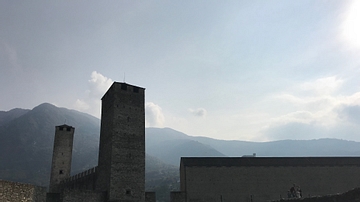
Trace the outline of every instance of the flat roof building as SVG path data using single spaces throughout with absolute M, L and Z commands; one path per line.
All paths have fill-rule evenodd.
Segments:
M 213 202 L 217 201 L 232 202 L 263 202 L 271 200 L 277 200 L 281 198 L 287 198 L 291 187 L 295 185 L 301 188 L 301 193 L 304 197 L 320 195 L 325 195 L 337 193 L 342 193 L 360 186 L 360 157 L 182 157 L 180 164 L 180 192 L 174 192 L 171 194 L 172 202 Z

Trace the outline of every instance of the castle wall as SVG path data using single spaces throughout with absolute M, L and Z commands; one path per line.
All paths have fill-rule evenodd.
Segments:
M 324 159 L 329 163 L 323 164 L 317 164 L 317 158 L 306 159 L 296 158 L 289 159 L 275 158 L 251 158 L 239 159 L 239 164 L 235 165 L 227 164 L 223 162 L 213 166 L 209 165 L 197 165 L 184 166 L 184 170 L 185 176 L 181 176 L 186 180 L 182 184 L 182 188 L 186 193 L 187 202 L 197 201 L 198 202 L 224 201 L 229 202 L 234 201 L 241 201 L 245 202 L 250 201 L 259 202 L 278 199 L 287 197 L 287 192 L 294 183 L 301 187 L 303 196 L 325 195 L 345 192 L 356 187 L 360 187 L 360 158 L 355 158 L 349 159 L 355 163 L 349 164 L 346 162 L 335 162 L 342 161 L 342 158 Z M 296 161 L 301 161 L 297 165 Z M 331 166 L 332 159 L 334 161 Z M 323 160 L 319 158 L 318 161 Z M 268 161 L 269 159 L 273 162 Z
M 60 185 L 60 190 L 69 189 L 89 190 L 95 190 L 96 187 L 97 173 L 96 174 L 97 167 L 93 167 L 93 168 L 87 170 L 72 176 L 60 182 L 59 187 Z
M 106 201 L 105 196 L 107 195 L 103 192 L 99 192 L 84 190 L 66 190 L 62 193 L 61 194 L 61 202 L 102 202 Z
M 6 201 L 27 202 L 45 202 L 46 200 L 46 187 L 41 187 L 29 184 L 20 183 L 16 182 L 12 182 L 3 180 L 0 180 L 0 201 Z
M 186 202 L 186 193 L 184 192 L 170 192 L 170 202 Z
M 154 192 L 145 192 L 145 202 L 156 202 L 156 193 Z
M 324 196 L 318 196 L 306 198 L 292 199 L 284 199 L 273 201 L 271 202 L 287 202 L 285 201 L 292 202 L 336 202 L 353 202 L 360 201 L 360 188 L 356 188 L 354 189 L 349 191 L 341 194 L 328 195 Z

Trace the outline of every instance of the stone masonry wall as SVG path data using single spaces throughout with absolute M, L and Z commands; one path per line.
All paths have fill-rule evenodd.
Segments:
M 93 167 L 93 168 L 87 170 L 72 176 L 69 178 L 65 180 L 61 181 L 60 186 L 59 184 L 60 190 L 69 189 L 91 190 L 95 190 L 97 176 L 96 169 L 97 171 L 97 167 Z
M 292 202 L 359 202 L 360 200 L 360 188 L 356 188 L 354 189 L 349 191 L 342 194 L 329 195 L 323 196 L 319 196 L 307 198 L 293 199 L 283 199 L 275 201 L 271 201 L 274 202 L 287 202 L 285 201 Z
M 52 163 L 50 179 L 49 192 L 60 192 L 58 184 L 63 180 L 70 177 L 72 154 L 73 143 L 74 133 L 75 128 L 67 125 L 63 125 L 59 126 L 56 126 L 53 151 Z
M 100 137 L 98 175 L 96 187 L 97 191 L 108 191 L 108 201 L 134 201 L 145 202 L 145 123 L 144 100 L 144 89 L 124 83 L 113 82 L 113 84 L 105 94 L 102 99 L 101 135 Z
M 334 194 L 335 193 L 343 193 L 356 187 L 360 187 L 360 167 L 356 166 L 275 166 L 268 166 L 218 167 L 186 167 L 186 183 L 184 186 L 187 193 L 186 197 L 188 202 L 196 201 L 198 202 L 225 201 L 229 202 L 234 201 L 249 201 L 258 202 L 271 200 L 275 200 L 287 197 L 287 192 L 293 184 L 300 185 L 304 197 Z
M 33 185 L 15 182 L 6 181 L 4 180 L 0 180 L 0 202 L 4 201 L 29 202 L 45 202 L 46 200 L 46 188 Z
M 156 193 L 154 192 L 145 192 L 145 202 L 156 202 Z
M 186 193 L 184 192 L 170 192 L 170 202 L 186 202 Z
M 102 202 L 106 201 L 104 192 L 99 192 L 83 190 L 65 190 L 61 195 L 61 201 L 64 202 Z

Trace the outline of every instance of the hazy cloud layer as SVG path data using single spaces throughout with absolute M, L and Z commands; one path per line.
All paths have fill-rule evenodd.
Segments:
M 346 120 L 344 121 L 349 121 L 352 123 L 360 126 L 360 105 L 342 105 L 344 106 L 340 106 L 337 112 L 338 112 L 339 118 Z
M 338 138 L 345 137 L 349 137 L 354 138 L 354 134 L 349 128 L 360 128 L 360 92 L 356 92 L 347 96 L 337 92 L 342 88 L 345 81 L 333 76 L 331 77 L 320 78 L 313 81 L 304 82 L 297 87 L 292 88 L 295 92 L 288 92 L 275 96 L 275 99 L 281 103 L 284 108 L 291 106 L 292 111 L 270 119 L 269 125 L 265 128 L 264 135 L 270 139 L 282 139 L 286 138 L 293 139 L 306 139 L 326 137 Z

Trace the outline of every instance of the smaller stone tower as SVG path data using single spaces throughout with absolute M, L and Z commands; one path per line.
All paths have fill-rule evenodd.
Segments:
M 74 132 L 75 128 L 64 124 L 65 125 L 55 126 L 55 135 L 53 151 L 52 164 L 50 180 L 49 193 L 57 193 L 60 191 L 58 186 L 61 181 L 65 179 L 70 177 L 71 168 L 72 154 L 73 142 Z

